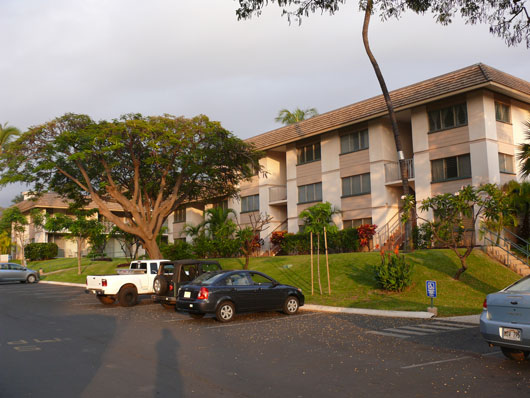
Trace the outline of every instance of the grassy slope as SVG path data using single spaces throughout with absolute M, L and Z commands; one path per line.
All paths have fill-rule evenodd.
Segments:
M 469 269 L 461 277 L 461 281 L 456 281 L 451 278 L 459 267 L 458 258 L 449 250 L 422 250 L 407 255 L 408 260 L 414 263 L 413 285 L 404 293 L 388 293 L 378 290 L 371 267 L 381 260 L 379 253 L 330 254 L 331 283 L 332 295 L 327 295 L 327 283 L 325 267 L 325 257 L 321 256 L 321 278 L 324 295 L 320 295 L 315 273 L 315 294 L 311 296 L 310 277 L 310 256 L 287 256 L 251 258 L 250 268 L 264 272 L 284 283 L 295 285 L 303 289 L 307 303 L 349 307 L 401 310 L 425 310 L 430 302 L 425 293 L 425 281 L 429 279 L 436 280 L 438 284 L 438 298 L 434 300 L 441 316 L 471 314 L 480 312 L 485 295 L 498 290 L 517 280 L 519 276 L 491 259 L 479 250 L 475 250 L 468 260 Z M 106 263 L 85 261 L 82 275 L 77 275 L 77 270 L 69 270 L 45 277 L 46 280 L 64 281 L 84 283 L 87 274 L 97 274 L 114 273 L 116 265 L 123 262 L 122 258 Z M 30 268 L 37 269 L 41 267 L 47 272 L 61 268 L 76 267 L 76 259 L 58 259 L 45 262 L 30 264 Z M 221 265 L 227 269 L 241 269 L 245 261 L 241 259 L 220 259 Z

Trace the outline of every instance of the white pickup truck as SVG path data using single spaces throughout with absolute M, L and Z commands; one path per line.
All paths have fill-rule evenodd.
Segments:
M 136 305 L 139 294 L 150 294 L 154 293 L 153 286 L 153 282 L 157 274 L 160 264 L 169 260 L 140 260 L 131 262 L 129 269 L 119 270 L 113 275 L 89 275 L 86 279 L 86 288 L 85 292 L 89 294 L 95 294 L 101 303 L 109 305 L 114 303 L 117 298 L 120 305 L 126 307 Z

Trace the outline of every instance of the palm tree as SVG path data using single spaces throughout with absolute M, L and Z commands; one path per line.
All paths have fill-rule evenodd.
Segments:
M 520 217 L 521 224 L 520 224 L 518 233 L 523 239 L 528 240 L 530 237 L 530 182 L 518 182 L 512 179 L 506 187 L 512 206 L 515 210 L 516 214 Z
M 320 274 L 320 234 L 324 234 L 326 253 L 326 264 L 328 284 L 328 294 L 331 294 L 330 280 L 329 265 L 327 253 L 327 231 L 332 233 L 337 231 L 337 226 L 333 223 L 332 218 L 333 215 L 339 211 L 332 209 L 331 203 L 326 202 L 324 203 L 319 203 L 307 209 L 300 213 L 299 217 L 304 220 L 305 231 L 310 232 L 311 246 L 311 275 L 313 275 L 312 249 L 313 245 L 313 234 L 317 234 L 317 276 L 320 292 L 322 295 L 322 288 Z M 311 281 L 313 295 L 313 277 Z
M 3 126 L 0 123 L 0 153 L 2 153 L 4 149 L 11 139 L 17 136 L 21 133 L 19 129 L 13 126 L 9 126 L 7 121 Z
M 305 120 L 318 115 L 318 111 L 314 108 L 309 108 L 304 110 L 297 108 L 292 112 L 284 108 L 279 111 L 278 115 L 275 119 L 275 121 L 287 125 L 294 124 L 303 120 Z
M 225 209 L 221 207 L 215 207 L 207 210 L 205 216 L 205 221 L 200 224 L 205 231 L 208 237 L 213 240 L 220 239 L 225 239 L 231 237 L 236 232 L 237 224 L 230 218 L 230 214 L 235 214 L 234 210 L 230 209 Z
M 526 127 L 526 133 L 525 131 L 526 138 L 528 142 L 521 144 L 519 148 L 520 150 L 517 157 L 521 166 L 521 174 L 523 178 L 527 178 L 530 174 L 530 120 L 524 123 Z

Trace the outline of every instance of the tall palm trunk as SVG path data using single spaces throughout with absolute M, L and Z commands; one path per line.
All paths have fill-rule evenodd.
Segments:
M 373 9 L 373 0 L 368 0 L 366 7 L 362 32 L 363 41 L 365 50 L 372 65 L 381 88 L 389 114 L 391 124 L 400 167 L 403 191 L 403 195 L 409 195 L 408 172 L 402 148 L 398 124 L 393 105 L 383 75 L 375 58 L 370 48 L 368 37 L 368 29 L 372 11 Z M 408 249 L 410 232 L 410 222 L 407 222 L 405 229 L 405 244 Z
M 310 242 L 311 260 L 311 295 L 314 295 L 314 283 L 313 260 L 313 234 L 311 231 L 310 236 Z
M 328 294 L 331 294 L 330 275 L 328 253 L 327 234 L 326 227 L 324 227 L 324 234 L 325 246 L 326 266 L 327 273 L 328 287 Z
M 320 270 L 320 236 L 321 235 L 317 234 L 317 279 L 318 281 L 320 294 L 322 295 L 322 288 Z
M 79 237 L 78 236 L 76 240 L 77 242 L 77 257 L 78 271 L 78 275 L 82 274 L 81 273 L 81 256 L 82 242 L 83 238 Z

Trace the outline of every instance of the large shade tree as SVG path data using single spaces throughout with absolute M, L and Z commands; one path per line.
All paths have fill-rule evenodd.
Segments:
M 184 202 L 235 195 L 240 181 L 252 177 L 259 166 L 260 153 L 215 122 L 202 115 L 190 119 L 168 115 L 144 117 L 138 114 L 127 114 L 116 120 L 95 122 L 87 115 L 67 114 L 46 123 L 32 128 L 14 141 L 0 158 L 0 184 L 23 182 L 33 185 L 35 192 L 54 191 L 78 203 L 93 201 L 102 215 L 121 229 L 138 237 L 151 258 L 161 258 L 161 253 L 156 239 L 168 215 Z M 109 202 L 115 202 L 123 209 L 125 216 L 114 214 Z

